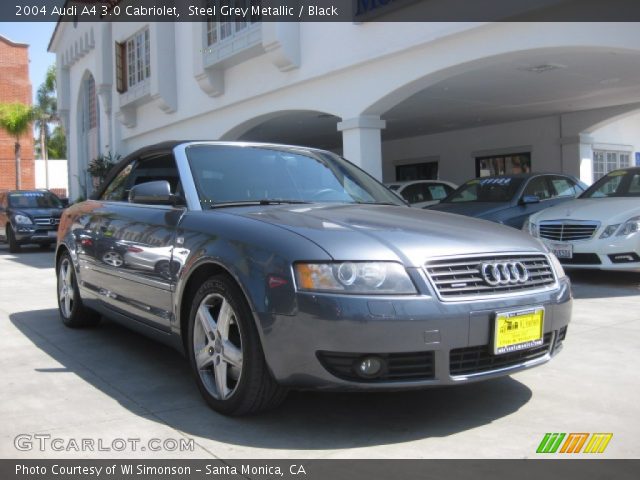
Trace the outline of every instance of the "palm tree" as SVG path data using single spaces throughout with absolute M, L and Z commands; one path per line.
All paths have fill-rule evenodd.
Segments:
M 45 185 L 48 190 L 49 187 L 49 172 L 48 165 L 49 151 L 48 147 L 49 139 L 49 123 L 58 122 L 57 112 L 56 85 L 56 72 L 55 65 L 51 65 L 47 70 L 44 83 L 41 84 L 36 93 L 36 126 L 39 131 L 39 149 L 41 157 L 44 161 L 45 165 Z
M 29 132 L 31 127 L 31 123 L 35 115 L 35 111 L 32 106 L 21 103 L 2 103 L 0 106 L 0 127 L 10 135 L 15 138 L 15 151 L 16 188 L 21 189 L 21 183 L 20 174 L 21 168 L 21 152 L 20 137 Z

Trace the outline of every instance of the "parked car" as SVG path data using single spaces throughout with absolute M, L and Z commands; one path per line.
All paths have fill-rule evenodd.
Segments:
M 461 186 L 438 204 L 427 208 L 435 210 L 469 216 L 488 220 L 520 229 L 531 214 L 574 198 L 586 189 L 587 185 L 572 176 L 561 174 L 548 174 L 520 174 L 472 179 Z
M 436 204 L 447 196 L 457 188 L 457 185 L 450 182 L 438 180 L 413 180 L 415 181 L 395 182 L 386 184 L 387 187 L 398 194 L 412 206 L 420 208 Z
M 0 238 L 8 243 L 10 252 L 15 253 L 19 251 L 21 246 L 25 244 L 37 244 L 46 249 L 56 242 L 57 231 L 64 204 L 57 196 L 46 190 L 11 190 L 0 192 Z
M 394 390 L 460 384 L 503 376 L 545 363 L 560 350 L 571 315 L 570 283 L 558 262 L 539 241 L 522 232 L 482 221 L 409 207 L 370 175 L 333 153 L 308 148 L 261 144 L 212 142 L 168 142 L 138 150 L 116 166 L 95 199 L 73 205 L 64 213 L 56 256 L 59 310 L 62 321 L 71 328 L 96 323 L 102 314 L 186 352 L 203 398 L 219 413 L 238 415 L 270 408 L 282 401 L 288 388 L 354 390 Z M 84 238 L 99 238 L 98 231 L 108 232 L 113 241 L 148 247 L 175 261 L 176 269 L 132 269 L 127 264 L 111 265 L 93 257 L 92 249 L 80 248 Z
M 613 171 L 597 181 L 577 199 L 543 211 L 531 216 L 523 228 L 534 236 L 539 238 L 551 249 L 564 265 L 574 268 L 640 271 L 640 168 L 636 167 Z

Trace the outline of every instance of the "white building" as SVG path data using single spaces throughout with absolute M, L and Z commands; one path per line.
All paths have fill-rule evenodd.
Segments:
M 78 197 L 87 181 L 83 171 L 90 159 L 109 150 L 123 155 L 145 145 L 165 140 L 184 139 L 250 140 L 309 145 L 338 151 L 383 181 L 434 176 L 460 183 L 479 174 L 523 169 L 569 172 L 589 183 L 612 168 L 640 162 L 640 27 L 634 23 L 386 23 L 381 21 L 360 23 L 77 23 L 58 23 L 49 48 L 57 54 L 59 107 L 68 136 L 70 198 Z

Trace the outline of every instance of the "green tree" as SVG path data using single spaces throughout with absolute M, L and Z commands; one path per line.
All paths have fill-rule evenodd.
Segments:
M 56 70 L 55 65 L 51 65 L 47 70 L 45 80 L 39 87 L 36 93 L 36 104 L 35 108 L 36 116 L 36 129 L 38 132 L 39 139 L 36 145 L 36 150 L 45 162 L 45 179 L 46 189 L 49 185 L 48 178 L 48 158 L 56 158 L 51 153 L 49 146 L 51 136 L 49 130 L 50 124 L 58 124 L 59 120 L 57 113 L 56 82 Z M 63 132 L 59 129 L 58 134 L 64 136 Z
M 20 190 L 21 186 L 20 172 L 21 174 L 21 151 L 20 138 L 30 132 L 31 124 L 35 117 L 35 109 L 28 105 L 21 103 L 0 103 L 0 127 L 4 130 L 11 136 L 15 138 L 15 147 L 14 151 L 15 157 L 16 183 L 16 188 Z
M 66 137 L 63 129 L 60 125 L 56 125 L 53 130 L 51 134 L 47 143 L 48 158 L 55 159 L 67 159 L 66 150 Z

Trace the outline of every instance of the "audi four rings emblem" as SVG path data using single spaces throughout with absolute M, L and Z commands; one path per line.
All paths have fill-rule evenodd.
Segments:
M 529 278 L 529 272 L 522 262 L 497 262 L 493 263 L 483 263 L 480 268 L 481 274 L 485 282 L 491 286 L 524 284 Z

